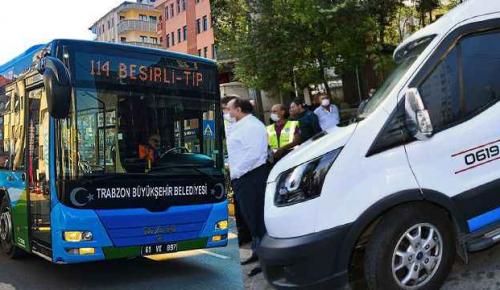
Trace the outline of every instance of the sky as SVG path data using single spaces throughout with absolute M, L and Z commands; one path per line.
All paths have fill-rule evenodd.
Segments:
M 125 0 L 79 0 L 81 1 L 67 0 L 0 0 L 0 31 L 1 35 L 0 46 L 0 66 L 20 54 L 33 45 L 42 43 L 46 43 L 53 39 L 59 38 L 84 39 L 93 40 L 93 34 L 87 29 L 97 20 Z

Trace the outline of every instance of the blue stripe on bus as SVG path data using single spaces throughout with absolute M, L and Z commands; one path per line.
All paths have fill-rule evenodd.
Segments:
M 468 220 L 468 223 L 470 231 L 475 231 L 484 227 L 497 221 L 500 221 L 500 207 L 485 213 L 481 215 Z

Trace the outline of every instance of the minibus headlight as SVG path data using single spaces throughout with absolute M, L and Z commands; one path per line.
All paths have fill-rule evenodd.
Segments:
M 343 148 L 339 148 L 319 157 L 297 166 L 281 174 L 278 179 L 277 188 L 274 201 L 276 206 L 284 206 L 302 202 L 308 200 L 318 197 L 321 193 L 321 192 L 325 177 L 331 166 Z

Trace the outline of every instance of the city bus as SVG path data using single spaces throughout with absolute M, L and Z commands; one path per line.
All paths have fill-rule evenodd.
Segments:
M 30 252 L 58 264 L 74 263 L 155 255 L 195 249 L 227 246 L 228 233 L 228 212 L 223 170 L 222 123 L 216 63 L 210 60 L 162 50 L 108 43 L 59 39 L 46 44 L 35 46 L 0 68 L 0 249 L 12 259 Z

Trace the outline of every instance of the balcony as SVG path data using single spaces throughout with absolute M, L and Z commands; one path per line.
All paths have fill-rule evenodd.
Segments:
M 120 6 L 117 12 L 117 13 L 121 13 L 126 12 L 130 10 L 134 10 L 153 11 L 158 11 L 158 15 L 160 11 L 154 8 L 154 6 L 145 4 L 137 3 L 126 2 Z
M 132 41 L 128 42 L 123 42 L 121 43 L 135 46 L 139 46 L 151 48 L 157 48 L 157 49 L 161 48 L 161 45 L 159 43 L 141 42 L 135 42 Z
M 123 20 L 118 23 L 118 34 L 125 33 L 131 31 L 147 32 L 156 33 L 156 28 L 157 24 L 158 23 L 154 22 L 139 20 Z

